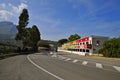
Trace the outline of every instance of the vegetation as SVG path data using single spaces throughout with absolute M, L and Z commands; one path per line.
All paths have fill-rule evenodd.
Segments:
M 27 32 L 25 27 L 26 27 L 28 23 L 29 17 L 27 9 L 23 9 L 23 10 L 19 17 L 19 22 L 17 26 L 18 33 L 16 35 L 15 39 L 18 40 L 22 40 L 23 44 L 23 50 L 25 47 L 25 40 L 27 36 Z
M 26 40 L 27 45 L 32 46 L 35 51 L 37 51 L 37 44 L 40 39 L 40 33 L 36 25 L 33 25 L 31 29 L 30 27 L 28 30 L 28 37 L 27 35 L 28 38 Z
M 38 45 L 39 47 L 43 47 L 50 48 L 50 47 L 49 43 L 40 41 L 39 40 Z
M 13 53 L 17 52 L 17 49 L 18 47 L 14 45 L 12 45 L 8 43 L 4 44 L 6 43 L 0 43 L 0 55 L 6 54 Z
M 81 38 L 80 37 L 78 34 L 74 34 L 72 35 L 71 35 L 67 38 L 69 39 L 62 39 L 58 40 L 58 46 L 63 46 L 61 45 L 70 41 L 73 41 Z
M 40 33 L 36 25 L 33 25 L 32 28 L 26 28 L 26 27 L 28 23 L 29 17 L 27 9 L 23 9 L 23 10 L 19 17 L 19 24 L 17 26 L 18 33 L 16 35 L 15 39 L 17 40 L 21 40 L 23 43 L 23 50 L 25 50 L 27 46 L 28 47 L 32 47 L 34 51 L 37 51 L 37 45 L 38 41 L 42 38 L 40 38 Z
M 30 50 L 31 52 L 36 51 L 37 51 L 37 46 L 38 40 L 39 42 L 41 38 L 40 37 L 40 33 L 36 25 L 33 25 L 32 28 L 26 28 L 28 24 L 29 17 L 27 9 L 23 9 L 23 10 L 19 17 L 19 21 L 17 27 L 16 25 L 18 32 L 16 33 L 15 40 L 17 40 L 17 42 L 12 40 L 11 42 L 9 39 L 9 42 L 4 41 L 0 41 L 1 42 L 0 45 L 0 59 L 2 59 L 12 56 L 18 55 L 19 53 L 20 51 L 21 53 L 21 49 L 20 47 L 22 47 L 22 50 L 23 51 L 28 51 L 27 54 Z M 21 40 L 23 44 L 23 48 L 22 45 L 21 44 Z M 28 50 L 29 48 L 29 51 Z
M 0 60 L 8 57 L 18 55 L 17 50 L 18 47 L 16 46 L 5 44 L 0 44 Z
M 65 43 L 69 41 L 66 39 L 61 39 L 59 40 L 58 41 L 58 46 L 60 46 Z
M 120 59 L 120 38 L 114 38 L 109 40 L 105 42 L 104 41 L 103 47 L 98 51 L 104 55 L 102 56 L 109 57 L 119 57 Z
M 37 45 L 40 47 L 45 47 L 50 48 L 52 44 L 54 46 L 52 47 L 57 47 L 57 42 L 56 41 L 44 40 L 40 40 Z
M 74 35 L 70 35 L 68 38 L 68 41 L 72 41 L 82 38 L 77 34 L 72 34 Z
M 1 53 L 0 54 L 4 54 L 15 53 L 17 50 L 14 48 L 7 48 L 5 47 L 1 49 L 0 50 Z

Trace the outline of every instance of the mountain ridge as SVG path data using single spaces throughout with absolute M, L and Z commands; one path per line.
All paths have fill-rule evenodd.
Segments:
M 14 25 L 13 22 L 7 21 L 1 21 L 0 24 L 0 39 L 14 39 L 14 37 L 17 31 L 15 23 Z

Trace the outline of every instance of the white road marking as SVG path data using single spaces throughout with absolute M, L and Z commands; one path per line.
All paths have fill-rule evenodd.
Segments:
M 115 68 L 119 73 L 120 71 L 120 67 L 116 66 L 113 66 L 113 68 Z
M 55 55 L 50 56 L 53 57 L 57 57 L 57 55 L 53 54 Z
M 50 52 L 50 54 L 53 54 L 53 52 Z
M 88 61 L 84 61 L 83 60 L 82 65 L 87 65 Z
M 65 59 L 67 58 L 60 55 L 57 57 L 61 59 Z
M 103 68 L 102 64 L 98 63 L 96 63 L 96 67 L 99 68 Z
M 71 58 L 68 58 L 64 61 L 68 61 L 72 59 Z
M 71 62 L 74 63 L 78 62 L 78 60 L 76 59 Z
M 29 57 L 29 56 L 28 54 L 27 58 L 33 65 L 45 72 L 51 75 L 59 80 L 64 80 L 64 79 L 52 73 L 41 67 L 32 61 Z

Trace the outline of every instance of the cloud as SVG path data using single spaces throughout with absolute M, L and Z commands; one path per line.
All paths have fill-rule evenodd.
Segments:
M 9 3 L 9 6 L 12 8 L 13 12 L 17 13 L 17 14 L 21 13 L 21 12 L 23 9 L 28 7 L 27 4 L 23 3 L 19 4 L 21 5 L 15 6 Z
M 0 10 L 0 20 L 9 20 L 7 19 L 11 18 L 12 15 L 13 17 L 13 13 L 10 12 L 6 10 Z
M 0 8 L 5 8 L 6 6 L 6 4 L 5 3 L 1 3 L 0 6 Z
M 6 3 L 1 3 L 0 6 L 0 21 L 6 20 L 10 20 L 11 18 L 15 18 L 20 14 L 23 9 L 28 7 L 27 4 L 23 3 L 19 4 L 21 5 L 16 6 L 10 3 L 4 4 Z

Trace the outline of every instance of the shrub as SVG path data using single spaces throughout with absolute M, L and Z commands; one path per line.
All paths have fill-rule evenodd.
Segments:
M 104 41 L 103 47 L 99 50 L 100 51 L 98 52 L 103 54 L 103 56 L 108 57 L 120 57 L 120 38 L 114 38 L 109 40 L 105 42 Z

